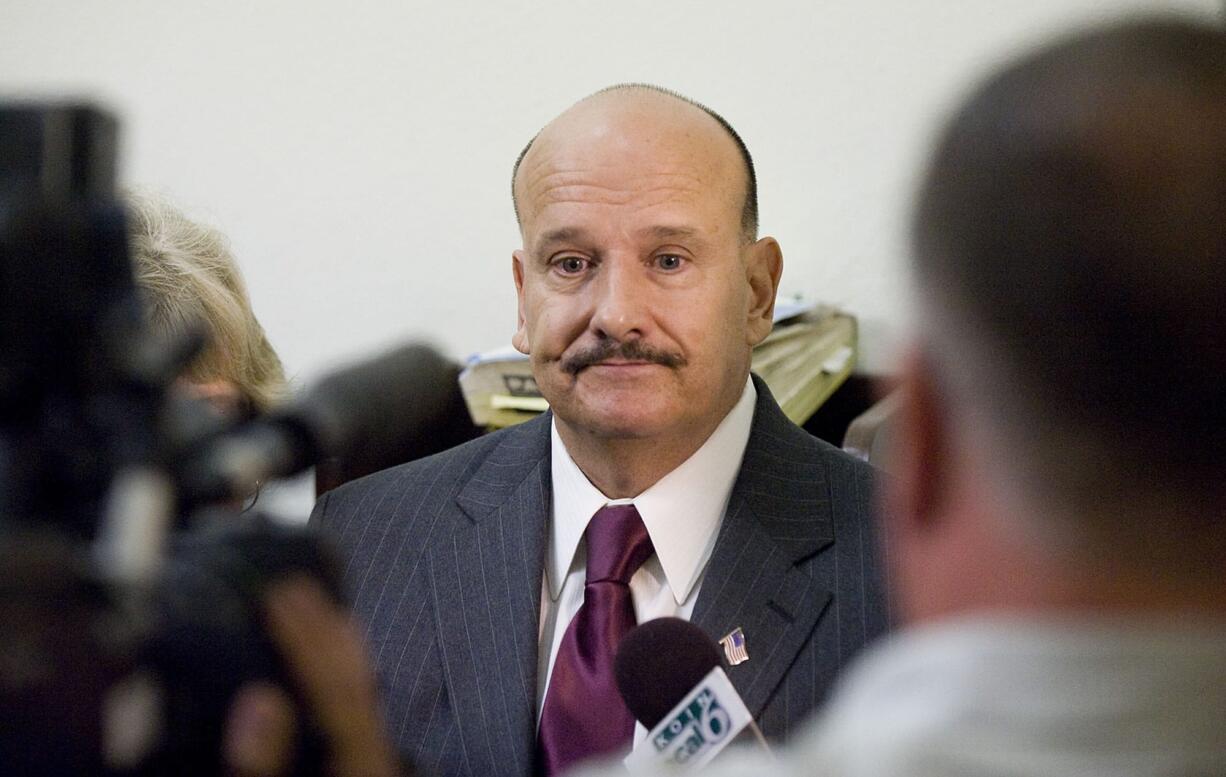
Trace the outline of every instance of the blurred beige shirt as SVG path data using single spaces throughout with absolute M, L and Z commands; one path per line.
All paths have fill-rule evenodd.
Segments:
M 758 754 L 721 754 L 703 774 L 711 777 L 827 775 L 841 777 L 973 777 L 1040 775 L 1044 777 L 1174 775 L 1226 775 L 1226 623 L 1096 620 L 1089 618 L 1058 620 L 977 618 L 906 630 L 868 650 L 845 677 L 808 734 L 777 750 L 778 762 L 771 763 Z

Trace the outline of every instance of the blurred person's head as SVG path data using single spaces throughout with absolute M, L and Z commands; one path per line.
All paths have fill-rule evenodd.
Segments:
M 128 196 L 130 246 L 136 280 L 144 298 L 149 322 L 155 332 L 166 337 L 180 336 L 201 326 L 209 339 L 204 349 L 188 366 L 180 380 L 181 388 L 230 415 L 266 411 L 287 393 L 283 367 L 252 310 L 243 279 L 224 236 L 216 230 L 196 222 L 160 198 L 143 193 Z
M 585 98 L 560 115 L 535 137 L 516 164 L 512 190 L 524 246 L 512 256 L 520 311 L 514 346 L 531 357 L 536 383 L 554 411 L 559 431 L 572 454 L 584 446 L 609 448 L 627 441 L 652 444 L 655 459 L 676 466 L 701 445 L 741 396 L 748 376 L 752 347 L 769 333 L 782 260 L 776 241 L 757 237 L 756 185 L 750 154 L 728 123 L 705 107 L 658 87 L 624 84 Z M 625 483 L 630 492 L 651 483 Z M 621 490 L 622 486 L 598 482 L 603 489 Z
M 886 511 L 898 589 L 908 616 L 921 619 L 973 610 L 1226 611 L 1226 211 L 1226 31 L 1187 21 L 1129 22 L 1055 42 L 997 72 L 966 101 L 941 136 L 920 190 L 913 226 L 914 267 L 919 291 L 919 342 L 906 366 L 907 399 L 898 430 L 897 479 Z

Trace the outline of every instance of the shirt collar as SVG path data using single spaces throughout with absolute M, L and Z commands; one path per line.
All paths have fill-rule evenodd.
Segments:
M 551 431 L 552 451 L 553 519 L 545 567 L 551 598 L 557 601 L 590 517 L 606 504 L 631 502 L 638 508 L 677 604 L 682 605 L 693 590 L 714 547 L 750 434 L 757 392 L 749 379 L 739 400 L 703 445 L 691 457 L 632 500 L 610 500 L 589 481 L 567 452 L 554 422 Z

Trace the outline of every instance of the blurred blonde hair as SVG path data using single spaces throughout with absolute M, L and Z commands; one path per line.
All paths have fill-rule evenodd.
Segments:
M 255 411 L 263 413 L 287 394 L 287 386 L 282 364 L 253 313 L 242 276 L 221 232 L 193 221 L 160 197 L 144 192 L 127 194 L 129 242 L 136 281 L 145 299 L 148 321 L 155 331 L 166 336 L 181 334 L 196 326 L 203 326 L 209 337 L 208 345 L 192 362 L 182 377 L 201 384 L 225 379 L 234 383 Z

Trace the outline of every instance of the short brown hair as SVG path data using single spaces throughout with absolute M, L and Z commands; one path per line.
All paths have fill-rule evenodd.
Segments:
M 1226 490 L 1226 404 L 1222 399 L 1226 370 L 1226 30 L 1189 20 L 1129 20 L 1058 41 L 996 74 L 973 95 L 945 129 L 921 189 L 913 226 L 915 263 L 933 357 L 957 402 L 976 407 L 995 435 L 1026 495 L 1054 500 L 1086 530 L 1143 544 L 1164 535 L 1198 543 L 1226 535 L 1222 519 Z

